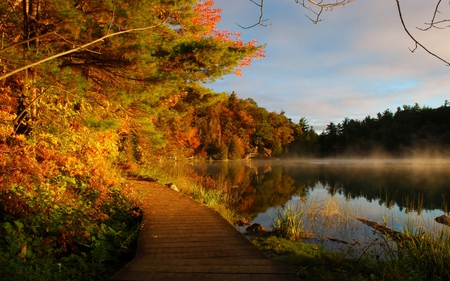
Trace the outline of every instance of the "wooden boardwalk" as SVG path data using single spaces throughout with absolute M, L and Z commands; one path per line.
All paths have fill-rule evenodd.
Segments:
M 234 280 L 253 281 L 298 280 L 294 270 L 274 260 L 270 259 L 217 213 L 182 194 L 157 183 L 142 181 L 130 181 L 144 198 L 144 202 L 141 206 L 144 213 L 144 226 L 139 235 L 136 257 L 128 264 L 110 278 L 110 280 L 167 280 L 171 281 L 180 280 L 196 280 L 201 281 L 216 280 L 230 281 Z

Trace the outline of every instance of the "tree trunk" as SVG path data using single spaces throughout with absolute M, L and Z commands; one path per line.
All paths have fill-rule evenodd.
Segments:
M 23 116 L 18 125 L 15 131 L 18 133 L 29 133 L 31 128 L 31 124 L 37 117 L 37 107 L 35 103 L 31 104 L 36 98 L 39 90 L 34 85 L 37 74 L 35 68 L 30 68 L 25 71 L 24 83 L 20 101 L 22 103 L 19 109 L 26 110 L 28 111 L 24 114 L 18 111 L 18 115 L 22 114 Z M 24 58 L 26 59 L 28 56 L 27 52 L 32 49 L 36 52 L 38 52 L 39 44 L 39 25 L 38 23 L 40 19 L 40 0 L 22 0 L 23 22 L 23 32 L 24 36 L 23 40 L 27 42 L 24 48 Z M 30 40 L 30 38 L 35 38 L 34 40 Z
M 378 222 L 371 221 L 364 218 L 357 218 L 357 220 L 358 220 L 369 226 L 373 228 L 382 234 L 386 235 L 390 237 L 397 242 L 400 242 L 404 240 L 404 235 L 401 233 L 397 231 L 393 230 L 386 226 Z

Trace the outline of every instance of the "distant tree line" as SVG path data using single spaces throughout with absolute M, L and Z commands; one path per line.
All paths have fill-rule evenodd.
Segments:
M 439 108 L 421 107 L 419 105 L 398 107 L 395 113 L 387 109 L 374 117 L 368 116 L 362 120 L 345 118 L 341 123 L 336 124 L 331 122 L 321 134 L 317 134 L 305 118 L 301 118 L 297 124 L 285 116 L 285 112 L 275 113 L 261 107 L 252 99 L 239 99 L 234 91 L 232 94 L 206 94 L 200 99 L 187 97 L 173 108 L 177 113 L 160 125 L 168 130 L 168 143 L 162 150 L 162 154 L 171 154 L 202 159 L 223 160 L 228 159 L 233 160 L 245 158 L 251 153 L 257 153 L 260 158 L 277 157 L 289 158 L 296 157 L 310 158 L 315 157 L 367 157 L 372 156 L 395 157 L 430 156 L 441 156 L 450 150 L 450 109 L 447 102 Z M 196 101 L 191 104 L 189 100 Z
M 364 156 L 379 155 L 384 152 L 388 156 L 436 156 L 449 151 L 450 143 L 450 109 L 447 100 L 444 105 L 438 108 L 420 107 L 417 103 L 413 106 L 404 105 L 401 109 L 399 106 L 394 114 L 388 109 L 374 117 L 367 116 L 363 121 L 345 118 L 342 122 L 338 124 L 330 123 L 324 132 L 319 136 L 320 152 L 320 156 L 336 156 L 344 154 L 348 156 Z

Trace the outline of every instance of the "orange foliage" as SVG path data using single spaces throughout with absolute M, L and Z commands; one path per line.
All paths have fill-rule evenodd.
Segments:
M 207 189 L 212 189 L 216 188 L 218 184 L 217 181 L 208 176 L 204 180 L 203 186 Z
M 193 24 L 206 27 L 206 30 L 203 35 L 208 35 L 213 33 L 215 29 L 217 24 L 221 21 L 221 8 L 211 8 L 214 4 L 214 0 L 206 0 L 197 4 L 194 10 L 199 16 L 193 19 Z
M 11 122 L 16 118 L 15 110 L 18 106 L 17 98 L 13 97 L 11 93 L 11 88 L 9 87 L 4 88 L 0 87 L 0 99 L 1 103 L 0 112 L 0 141 L 8 135 L 10 135 L 13 131 L 13 126 Z
M 109 163 L 108 158 L 110 154 L 114 154 L 114 147 L 109 147 L 110 143 L 115 142 L 114 137 L 111 133 L 103 133 L 90 142 L 83 138 L 89 138 L 94 133 L 78 132 L 72 136 L 73 147 L 65 147 L 66 143 L 50 134 L 38 134 L 38 140 L 34 143 L 22 135 L 9 137 L 7 141 L 0 142 L 0 185 L 1 189 L 0 200 L 0 213 L 16 219 L 29 219 L 37 216 L 46 221 L 64 214 L 66 220 L 60 222 L 61 228 L 46 231 L 52 231 L 52 238 L 41 243 L 57 243 L 62 251 L 75 250 L 77 241 L 80 237 L 87 237 L 87 230 L 83 227 L 76 227 L 87 216 L 93 221 L 103 223 L 109 218 L 104 209 L 105 204 L 114 204 L 115 193 L 120 183 L 117 173 Z M 84 212 L 84 215 L 72 215 L 73 212 Z M 79 149 L 82 142 L 86 145 Z
M 187 138 L 188 147 L 193 150 L 199 147 L 201 143 L 200 139 L 198 137 L 198 129 L 195 127 L 192 128 L 191 127 L 188 133 L 188 140 Z
M 164 99 L 161 99 L 160 103 L 165 106 L 169 108 L 173 108 L 177 103 L 185 98 L 188 94 L 188 93 L 189 92 L 185 91 L 179 94 L 173 94 Z
M 253 40 L 249 42 L 245 43 L 241 38 L 241 33 L 225 30 L 217 30 L 216 27 L 221 19 L 221 8 L 213 8 L 214 4 L 214 0 L 205 0 L 204 2 L 201 2 L 195 7 L 195 11 L 199 16 L 193 19 L 193 23 L 200 26 L 204 26 L 206 29 L 203 33 L 198 35 L 198 38 L 205 36 L 210 36 L 219 41 L 232 42 L 234 47 L 255 47 L 258 42 L 257 40 Z M 250 65 L 252 60 L 258 59 L 264 57 L 265 57 L 265 50 L 262 48 L 258 48 L 257 52 L 252 55 L 246 57 L 240 61 L 239 66 L 234 73 L 238 76 L 242 76 L 242 72 L 241 68 L 245 67 Z

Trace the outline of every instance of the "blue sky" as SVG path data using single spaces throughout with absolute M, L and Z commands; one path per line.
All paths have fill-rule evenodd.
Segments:
M 259 26 L 249 29 L 240 29 L 236 23 L 246 26 L 252 25 L 259 18 L 259 9 L 248 0 L 215 0 L 216 6 L 222 8 L 222 21 L 217 28 L 239 31 L 246 42 L 256 38 L 262 44 L 266 44 L 266 57 L 253 62 L 251 66 L 244 68 L 242 77 L 230 75 L 208 86 L 219 92 L 236 92 L 241 99 L 252 98 L 262 107 L 275 112 L 285 111 L 287 117 L 296 122 L 304 116 L 319 134 L 331 122 L 338 123 L 347 117 L 353 119 L 362 119 L 368 115 L 373 116 L 387 109 L 395 112 L 397 107 L 417 103 L 421 106 L 440 107 L 450 96 L 450 67 L 420 50 L 411 53 L 409 49 L 414 48 L 414 44 L 404 32 L 397 14 L 395 0 L 357 0 L 353 3 L 324 13 L 322 22 L 315 25 L 306 16 L 314 16 L 292 0 L 265 0 L 265 17 L 271 25 L 267 28 Z M 431 19 L 435 1 L 427 0 L 402 0 L 406 23 L 414 34 L 432 50 L 450 61 L 450 29 L 425 33 L 415 29 Z M 447 3 L 442 14 L 450 14 L 450 7 Z

